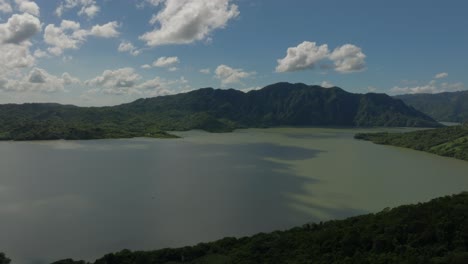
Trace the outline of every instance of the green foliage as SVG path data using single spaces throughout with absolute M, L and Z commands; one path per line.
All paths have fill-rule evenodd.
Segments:
M 172 249 L 164 249 L 146 252 L 123 250 L 119 252 L 108 254 L 94 262 L 94 264 L 110 264 L 209 263 L 279 263 L 346 264 L 350 263 L 363 264 L 405 263 L 414 264 L 468 263 L 468 192 L 436 199 L 429 202 L 403 206 L 392 209 L 387 209 L 379 213 L 352 217 L 344 220 L 313 223 L 283 231 L 278 231 L 266 234 L 262 233 L 250 237 L 236 238 L 226 238 L 210 243 L 201 243 L 195 246 Z M 66 261 L 53 264 L 83 264 L 83 262 Z
M 0 105 L 0 140 L 79 139 L 146 137 L 174 137 L 164 131 L 181 131 L 195 129 L 200 129 L 212 132 L 228 132 L 238 128 L 284 126 L 404 126 L 435 127 L 440 125 L 430 118 L 403 103 L 384 94 L 369 94 L 363 95 L 349 93 L 339 88 L 326 89 L 318 86 L 308 86 L 304 84 L 276 83 L 257 91 L 246 93 L 234 89 L 225 90 L 206 88 L 182 94 L 135 100 L 131 103 L 110 107 L 79 107 L 67 105 L 49 104 Z
M 464 125 L 417 131 L 405 133 L 363 133 L 354 135 L 356 139 L 368 140 L 378 144 L 390 145 L 408 148 L 432 153 L 443 156 L 452 157 L 468 161 L 468 124 L 464 124 Z
M 5 254 L 0 252 L 0 264 L 8 264 L 12 261 L 10 259 L 5 256 Z
M 459 92 L 447 92 L 435 94 L 417 94 L 396 96 L 396 98 L 403 100 L 407 104 L 439 121 L 463 123 L 468 121 L 468 91 L 463 91 Z

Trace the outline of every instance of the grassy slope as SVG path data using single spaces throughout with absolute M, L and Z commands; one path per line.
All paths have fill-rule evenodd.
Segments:
M 414 149 L 417 150 L 424 151 L 443 156 L 451 157 L 468 161 L 468 124 L 463 125 L 435 129 L 417 131 L 405 133 L 366 133 L 356 134 L 354 138 L 359 139 L 368 140 L 378 144 L 390 145 Z

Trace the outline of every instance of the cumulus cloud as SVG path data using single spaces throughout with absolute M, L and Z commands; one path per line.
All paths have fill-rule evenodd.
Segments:
M 112 21 L 102 25 L 97 25 L 93 26 L 89 33 L 89 34 L 94 36 L 106 38 L 111 38 L 116 37 L 120 34 L 119 33 L 116 29 L 120 26 L 119 25 L 116 21 Z
M 152 68 L 152 66 L 148 64 L 145 64 L 140 67 L 143 69 L 148 69 Z
M 335 85 L 328 81 L 322 81 L 320 85 L 321 87 L 326 88 L 330 88 L 335 86 Z
M 242 79 L 249 77 L 255 74 L 255 72 L 247 72 L 242 69 L 238 69 L 232 68 L 226 65 L 220 65 L 216 68 L 215 72 L 216 78 L 220 79 L 223 86 L 229 84 L 236 83 L 240 83 Z
M 106 94 L 123 95 L 133 94 L 151 96 L 155 96 L 171 94 L 175 93 L 178 90 L 190 87 L 186 79 L 182 77 L 176 80 L 167 80 L 159 77 L 141 82 L 140 81 L 142 77 L 132 68 L 123 68 L 115 70 L 106 70 L 99 76 L 85 82 L 86 85 L 99 87 L 102 89 L 91 89 L 92 92 L 101 92 Z
M 17 4 L 19 11 L 31 14 L 35 16 L 39 16 L 40 12 L 39 6 L 36 3 L 29 0 L 15 0 L 16 5 Z
M 155 67 L 170 67 L 175 65 L 179 63 L 179 61 L 178 57 L 174 56 L 175 57 L 161 57 L 154 61 L 152 65 Z
M 38 18 L 28 13 L 22 14 L 15 14 L 10 17 L 6 23 L 0 25 L 0 41 L 3 43 L 19 44 L 29 39 L 41 30 L 41 24 Z
M 448 77 L 448 73 L 444 72 L 442 72 L 437 74 L 433 77 L 436 79 L 442 79 Z
M 329 45 L 325 44 L 319 46 L 314 42 L 305 41 L 296 47 L 291 47 L 287 49 L 287 55 L 282 59 L 278 59 L 278 64 L 276 68 L 276 72 L 287 72 L 298 71 L 312 68 L 320 61 L 328 57 L 329 53 L 328 46 Z
M 141 78 L 141 76 L 135 72 L 133 68 L 128 67 L 126 68 L 122 68 L 115 70 L 105 70 L 101 75 L 94 78 L 85 82 L 86 85 L 91 86 L 96 86 L 105 88 L 105 92 L 118 94 L 127 93 L 129 89 L 134 87 Z
M 366 56 L 359 47 L 351 44 L 347 44 L 337 47 L 330 53 L 327 43 L 319 46 L 314 42 L 304 41 L 304 42 L 295 47 L 291 47 L 287 49 L 287 53 L 285 57 L 277 60 L 278 64 L 275 71 L 280 73 L 285 72 L 289 72 L 300 71 L 314 68 L 317 64 L 326 60 L 330 61 L 334 64 L 332 66 L 326 65 L 321 66 L 325 68 L 332 68 L 336 71 L 342 73 L 347 73 L 359 71 L 365 69 L 365 60 Z
M 430 82 L 424 85 L 408 86 L 403 87 L 397 86 L 390 89 L 391 94 L 410 94 L 429 93 L 431 94 L 445 92 L 451 92 L 464 90 L 464 84 L 460 82 L 456 83 L 449 83 L 445 82 L 441 83 L 435 80 L 431 80 Z
M 0 0 L 0 12 L 6 13 L 10 13 L 12 12 L 12 8 L 9 2 L 5 0 Z
M 245 93 L 247 93 L 251 91 L 258 90 L 262 89 L 264 87 L 258 86 L 253 86 L 255 87 L 250 87 L 241 89 L 239 90 Z
M 164 2 L 164 7 L 156 14 L 151 18 L 150 23 L 158 25 L 155 29 L 140 36 L 141 40 L 145 41 L 148 46 L 157 46 L 171 44 L 185 44 L 208 39 L 211 32 L 217 29 L 226 27 L 228 21 L 238 16 L 239 13 L 237 5 L 231 4 L 231 0 L 162 0 L 158 1 L 148 1 L 156 6 Z
M 58 6 L 55 11 L 55 14 L 60 17 L 62 16 L 64 12 L 75 8 L 79 8 L 79 11 L 76 13 L 81 16 L 85 16 L 89 18 L 93 18 L 94 17 L 99 13 L 100 9 L 101 8 L 97 5 L 95 0 L 62 0 Z
M 33 54 L 34 54 L 34 57 L 38 58 L 42 58 L 50 56 L 47 54 L 48 53 L 40 49 L 36 49 Z
M 119 45 L 118 50 L 120 52 L 127 52 L 132 55 L 135 56 L 139 55 L 141 52 L 142 51 L 138 49 L 130 42 L 126 41 L 122 41 Z
M 79 23 L 74 21 L 66 20 L 62 20 L 61 24 L 58 27 L 52 24 L 47 25 L 44 32 L 44 41 L 52 47 L 47 48 L 50 53 L 57 56 L 62 54 L 65 49 L 77 49 L 81 44 L 85 42 L 87 34 L 86 30 L 81 29 Z
M 38 18 L 28 13 L 22 14 L 14 14 L 8 19 L 6 23 L 0 24 L 0 79 L 19 68 L 31 67 L 35 62 L 35 58 L 31 55 L 30 50 L 31 43 L 30 39 L 42 29 Z
M 83 6 L 78 13 L 79 15 L 86 16 L 89 18 L 92 18 L 98 14 L 100 10 L 100 7 L 95 4 L 91 4 L 93 5 Z
M 206 69 L 200 69 L 200 71 L 198 72 L 205 74 L 210 74 L 211 72 L 212 71 L 208 68 L 204 68 Z
M 95 25 L 89 30 L 81 29 L 80 23 L 68 20 L 62 20 L 60 26 L 56 26 L 52 24 L 47 25 L 44 32 L 44 41 L 52 47 L 48 48 L 49 53 L 57 56 L 62 54 L 65 49 L 78 49 L 86 40 L 88 36 L 107 38 L 115 37 L 119 35 L 118 31 L 116 29 L 118 26 L 117 22 L 112 22 L 102 25 Z
M 67 73 L 63 73 L 61 77 L 53 75 L 49 73 L 45 70 L 40 68 L 33 68 L 29 73 L 19 78 L 6 80 L 4 78 L 0 85 L 0 90 L 12 92 L 27 92 L 31 91 L 36 92 L 44 92 L 49 93 L 65 91 L 65 86 L 73 84 L 78 84 L 81 82 L 76 78 Z
M 363 70 L 365 67 L 365 60 L 366 56 L 361 50 L 361 48 L 351 44 L 345 44 L 344 46 L 338 47 L 330 54 L 329 58 L 334 62 L 335 66 L 335 70 L 342 73 L 347 73 L 359 71 Z
M 14 45 L 16 44 L 2 44 L 0 47 L 0 70 L 4 73 L 11 71 L 13 69 L 30 67 L 34 65 L 36 59 L 31 54 L 29 50 L 30 44 Z

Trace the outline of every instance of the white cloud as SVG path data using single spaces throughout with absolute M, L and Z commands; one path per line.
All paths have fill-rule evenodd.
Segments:
M 179 69 L 176 67 L 172 67 L 168 69 L 168 71 L 173 72 L 177 71 Z
M 62 16 L 64 12 L 75 8 L 80 8 L 77 14 L 81 16 L 85 16 L 89 18 L 93 18 L 94 17 L 99 13 L 100 9 L 101 8 L 97 5 L 95 0 L 62 0 L 58 6 L 55 11 L 55 13 L 58 17 Z
M 40 12 L 39 6 L 34 2 L 32 2 L 29 0 L 15 0 L 16 5 L 17 4 L 19 11 L 31 14 L 35 16 L 39 16 Z
M 115 37 L 119 35 L 116 29 L 118 26 L 117 22 L 112 22 L 102 25 L 95 25 L 89 30 L 81 29 L 80 23 L 68 20 L 62 20 L 61 24 L 58 27 L 52 24 L 47 25 L 44 32 L 44 41 L 52 47 L 48 48 L 49 53 L 58 56 L 62 54 L 65 49 L 78 49 L 86 40 L 89 35 L 93 36 L 105 38 Z
M 119 45 L 118 50 L 120 52 L 127 52 L 132 55 L 135 56 L 139 55 L 141 52 L 142 51 L 138 49 L 130 42 L 126 41 L 122 41 Z
M 328 46 L 327 44 L 317 46 L 315 42 L 304 41 L 296 47 L 291 47 L 287 49 L 287 55 L 282 59 L 277 60 L 278 64 L 276 68 L 276 72 L 287 72 L 298 71 L 312 68 L 320 61 L 328 57 L 329 53 Z
M 137 83 L 142 77 L 132 68 L 126 67 L 128 68 L 122 68 L 115 70 L 105 70 L 101 75 L 94 78 L 90 80 L 85 81 L 85 84 L 89 86 L 96 86 L 105 88 L 104 92 L 108 93 L 117 94 L 124 94 L 129 92 Z
M 345 44 L 344 46 L 338 47 L 330 54 L 329 58 L 334 62 L 335 66 L 335 70 L 341 73 L 347 73 L 359 71 L 365 69 L 365 60 L 366 56 L 361 50 L 361 48 L 351 44 Z
M 140 67 L 143 69 L 148 69 L 152 68 L 152 66 L 148 64 L 145 64 Z
M 321 87 L 326 88 L 330 88 L 335 86 L 335 85 L 328 81 L 322 81 L 320 85 Z
M 437 74 L 433 77 L 436 79 L 442 79 L 448 77 L 448 73 L 444 72 L 442 72 Z
M 412 94 L 427 93 L 434 94 L 432 93 L 451 92 L 464 90 L 464 84 L 459 82 L 457 83 L 450 83 L 444 82 L 439 84 L 436 80 L 432 80 L 425 85 L 414 86 L 410 86 L 402 87 L 396 86 L 390 89 L 391 94 Z
M 81 82 L 76 78 L 67 73 L 63 73 L 61 77 L 56 76 L 49 73 L 45 70 L 40 68 L 33 68 L 29 73 L 19 77 L 15 79 L 3 80 L 0 85 L 0 90 L 12 92 L 47 92 L 45 93 L 61 92 L 65 91 L 65 86 L 73 84 L 78 84 Z
M 79 23 L 77 22 L 66 20 L 62 20 L 62 21 L 59 27 L 52 24 L 47 25 L 44 32 L 44 41 L 52 47 L 47 48 L 50 53 L 57 56 L 62 54 L 65 49 L 78 49 L 81 44 L 85 42 L 87 34 L 86 30 L 81 29 Z
M 84 15 L 88 17 L 88 18 L 92 18 L 96 16 L 99 12 L 100 11 L 100 7 L 94 4 L 87 6 L 83 6 L 78 13 L 80 15 Z
M 361 48 L 351 44 L 347 44 L 337 47 L 330 54 L 327 43 L 319 46 L 314 42 L 304 41 L 304 42 L 295 47 L 291 47 L 287 49 L 287 54 L 284 58 L 277 60 L 278 64 L 275 71 L 280 73 L 287 72 L 300 71 L 313 68 L 320 62 L 324 60 L 328 60 L 333 62 L 333 66 L 325 65 L 321 66 L 325 68 L 332 68 L 336 71 L 342 73 L 347 73 L 365 70 L 365 61 L 366 55 L 361 50 Z
M 90 91 L 94 93 L 99 92 L 107 94 L 122 95 L 138 95 L 155 96 L 173 94 L 182 89 L 190 88 L 186 79 L 182 77 L 176 80 L 168 80 L 158 77 L 140 83 L 141 77 L 133 68 L 123 68 L 115 70 L 106 70 L 99 76 L 85 82 L 86 85 L 100 87 L 101 89 L 92 88 Z
M 175 65 L 179 63 L 179 61 L 178 57 L 174 56 L 175 57 L 161 57 L 154 61 L 152 65 L 155 67 L 170 67 Z
M 0 0 L 0 12 L 6 13 L 10 13 L 12 12 L 12 8 L 9 2 L 5 0 Z
M 41 30 L 41 24 L 38 18 L 28 13 L 22 14 L 15 14 L 10 17 L 6 23 L 0 25 L 0 42 L 5 43 L 19 44 L 24 41 L 28 40 Z
M 184 77 L 174 80 L 168 80 L 158 77 L 147 81 L 146 81 L 136 86 L 137 93 L 148 95 L 146 96 L 160 96 L 174 94 L 182 90 L 186 90 L 190 89 L 188 82 Z
M 48 53 L 40 49 L 36 49 L 33 54 L 34 54 L 34 57 L 38 58 L 42 58 L 50 56 L 47 54 Z
M 42 29 L 38 18 L 28 13 L 23 14 L 15 14 L 10 17 L 6 23 L 0 24 L 0 78 L 5 79 L 7 75 L 12 74 L 19 68 L 31 67 L 35 62 L 35 58 L 31 54 L 29 49 L 32 44 L 30 39 Z
M 240 83 L 242 79 L 249 77 L 255 74 L 255 72 L 247 72 L 242 69 L 235 69 L 230 67 L 226 65 L 220 65 L 215 69 L 216 78 L 220 79 L 223 86 L 227 84 L 238 83 Z
M 256 90 L 259 90 L 263 88 L 264 87 L 257 86 L 253 86 L 255 87 L 250 87 L 241 89 L 239 90 L 245 93 Z
M 11 44 L 4 44 L 0 45 L 0 72 L 1 70 L 0 76 L 9 72 L 14 69 L 20 68 L 24 68 L 33 66 L 35 62 L 35 58 L 31 54 L 29 50 L 30 43 L 26 43 L 21 45 Z
M 204 68 L 206 69 L 200 69 L 200 71 L 198 72 L 205 74 L 210 74 L 211 72 L 212 71 L 208 68 Z
M 158 24 L 157 28 L 140 36 L 141 40 L 145 41 L 148 46 L 155 46 L 173 44 L 185 44 L 208 39 L 211 32 L 220 28 L 224 28 L 229 20 L 237 17 L 239 13 L 237 5 L 231 4 L 231 0 L 163 0 L 161 1 L 148 1 L 155 5 L 158 5 L 164 2 L 164 7 L 158 13 L 154 15 L 150 21 L 151 24 Z
M 116 21 L 112 21 L 102 25 L 96 25 L 92 27 L 89 34 L 94 36 L 106 38 L 110 38 L 117 37 L 120 33 L 116 30 L 118 29 L 119 25 Z

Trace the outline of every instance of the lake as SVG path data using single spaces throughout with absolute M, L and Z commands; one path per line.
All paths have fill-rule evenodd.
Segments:
M 243 236 L 301 225 L 308 222 L 340 218 L 371 212 L 403 204 L 427 201 L 436 197 L 468 190 L 468 162 L 396 147 L 376 145 L 370 142 L 354 140 L 352 135 L 365 130 L 320 128 L 277 128 L 273 129 L 246 129 L 224 134 L 212 134 L 200 131 L 178 132 L 182 139 L 134 139 L 78 141 L 20 142 L 0 142 L 0 249 L 13 259 L 13 264 L 40 264 L 66 258 L 91 260 L 124 248 L 147 250 L 188 245 L 219 239 L 228 236 Z M 403 132 L 411 129 L 385 129 Z

